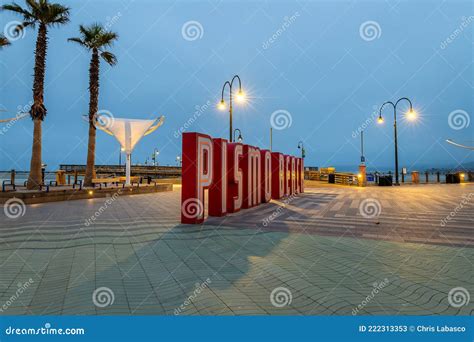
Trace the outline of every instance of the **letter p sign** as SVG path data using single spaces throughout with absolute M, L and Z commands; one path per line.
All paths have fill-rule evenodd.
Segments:
M 204 222 L 204 210 L 205 206 L 204 199 L 204 190 L 208 188 L 212 183 L 213 179 L 213 160 L 213 143 L 210 136 L 198 133 L 188 133 L 183 135 L 183 151 L 187 151 L 186 155 L 183 152 L 182 169 L 182 194 L 181 223 L 198 224 Z

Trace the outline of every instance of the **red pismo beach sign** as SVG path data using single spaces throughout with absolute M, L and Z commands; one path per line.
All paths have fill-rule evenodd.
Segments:
M 205 217 L 205 200 L 204 191 L 208 188 L 208 216 L 224 216 L 228 213 L 233 213 L 268 202 L 272 199 L 279 199 L 286 196 L 304 192 L 304 171 L 303 159 L 296 157 L 275 152 L 240 143 L 229 143 L 226 139 L 212 138 L 208 134 L 194 133 L 183 133 L 182 152 L 182 186 L 181 209 L 181 222 L 189 224 L 199 224 L 203 222 Z

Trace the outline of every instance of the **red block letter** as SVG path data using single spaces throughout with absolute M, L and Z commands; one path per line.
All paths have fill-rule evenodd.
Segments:
M 284 157 L 281 153 L 275 152 L 271 152 L 272 164 L 272 199 L 280 199 L 284 194 L 284 189 L 285 189 L 284 185 L 285 181 L 284 166 Z
M 261 150 L 261 191 L 262 195 L 261 200 L 264 204 L 271 200 L 272 190 L 272 165 L 271 152 L 268 150 Z
M 227 163 L 228 167 L 228 176 L 227 207 L 227 212 L 230 213 L 238 212 L 242 208 L 243 192 L 243 178 L 242 171 L 240 167 L 240 161 L 242 157 L 243 153 L 243 148 L 242 144 L 238 143 L 229 143 L 227 148 L 228 154 L 228 159 Z
M 196 133 L 183 133 L 183 142 L 182 151 L 183 155 L 182 162 L 182 170 L 181 223 L 197 224 L 204 222 L 204 210 L 205 206 L 204 199 L 204 190 L 210 186 L 213 178 L 212 173 L 212 162 L 213 152 L 212 139 L 207 135 Z
M 218 138 L 216 139 L 212 139 L 213 143 L 213 176 L 214 180 L 209 189 L 209 199 L 208 214 L 211 216 L 225 216 L 227 212 L 227 165 L 227 140 Z

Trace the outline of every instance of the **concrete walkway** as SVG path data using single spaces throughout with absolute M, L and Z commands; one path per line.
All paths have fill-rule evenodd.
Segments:
M 433 314 L 474 315 L 474 303 L 461 300 L 474 295 L 474 203 L 474 185 L 410 185 L 397 188 L 350 188 L 322 186 L 283 201 L 276 201 L 223 218 L 211 218 L 202 226 L 179 225 L 180 191 L 152 194 L 19 206 L 24 216 L 0 215 L 0 315 L 27 314 L 166 314 L 243 315 L 247 314 L 358 315 L 390 314 L 429 315 Z

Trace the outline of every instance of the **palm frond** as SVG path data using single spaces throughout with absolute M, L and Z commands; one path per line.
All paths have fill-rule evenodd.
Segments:
M 87 44 L 80 38 L 76 37 L 71 37 L 73 38 L 68 38 L 68 42 L 74 42 L 80 45 L 88 48 Z
M 33 21 L 38 19 L 29 11 L 23 8 L 19 5 L 15 3 L 1 5 L 0 10 L 5 11 L 7 11 L 15 13 L 21 15 L 25 21 Z
M 0 48 L 2 48 L 3 47 L 11 44 L 9 40 L 3 35 L 0 35 Z
M 102 51 L 100 55 L 104 61 L 106 61 L 109 65 L 113 66 L 117 64 L 117 60 L 116 56 L 112 53 L 107 51 Z

